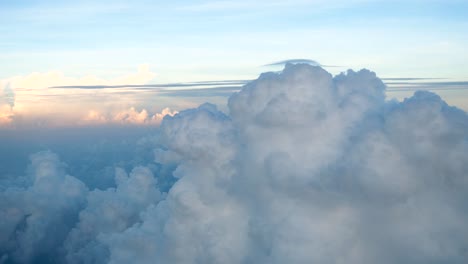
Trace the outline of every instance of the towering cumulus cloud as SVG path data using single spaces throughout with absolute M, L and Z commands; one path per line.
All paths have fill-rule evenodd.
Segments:
M 30 173 L 34 177 L 2 187 L 0 253 L 5 263 L 20 263 L 45 260 L 52 262 L 85 263 L 418 263 L 466 263 L 468 258 L 468 116 L 462 110 L 449 106 L 434 93 L 418 92 L 402 102 L 385 100 L 385 85 L 369 70 L 349 71 L 334 77 L 320 67 L 303 64 L 287 65 L 282 73 L 265 73 L 229 98 L 229 114 L 221 113 L 212 103 L 165 117 L 158 132 L 154 163 L 160 168 L 154 175 L 147 167 L 137 167 L 129 175 L 121 169 L 115 169 L 116 188 L 89 191 L 79 180 L 65 174 L 56 156 L 48 152 L 33 155 Z M 178 180 L 165 193 L 158 184 L 158 179 L 167 179 L 169 173 Z M 57 225 L 57 232 L 48 232 Z

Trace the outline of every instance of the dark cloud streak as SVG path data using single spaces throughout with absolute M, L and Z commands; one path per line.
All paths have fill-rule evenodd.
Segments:
M 227 85 L 242 85 L 246 84 L 249 80 L 225 80 L 221 81 L 205 81 L 195 82 L 179 83 L 157 84 L 135 85 L 130 85 L 132 84 L 126 85 L 97 85 L 81 86 L 83 85 L 76 86 L 72 85 L 68 86 L 54 86 L 48 88 L 55 89 L 108 89 L 131 88 L 139 88 L 143 89 L 162 88 L 167 88 L 190 87 L 207 87 Z
M 328 65 L 323 65 L 317 62 L 317 61 L 306 59 L 287 59 L 289 60 L 284 60 L 267 64 L 262 66 L 284 66 L 287 64 L 308 64 L 313 66 L 328 67 L 342 67 L 344 66 Z

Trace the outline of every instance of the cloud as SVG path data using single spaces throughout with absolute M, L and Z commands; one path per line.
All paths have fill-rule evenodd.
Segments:
M 157 110 L 167 107 L 171 109 L 181 109 L 198 105 L 206 101 L 218 103 L 223 111 L 227 108 L 224 102 L 231 94 L 240 90 L 250 80 L 224 80 L 149 84 L 145 82 L 154 74 L 149 71 L 148 67 L 142 66 L 138 73 L 107 80 L 92 77 L 87 81 L 83 81 L 88 77 L 78 78 L 69 78 L 60 73 L 54 74 L 32 74 L 28 76 L 9 78 L 1 81 L 2 86 L 10 83 L 9 91 L 0 91 L 0 129 L 74 126 L 108 124 L 125 124 L 130 126 L 137 124 L 156 124 L 160 121 L 152 122 L 151 119 Z M 451 80 L 430 80 L 433 78 L 388 78 L 384 80 L 388 87 L 387 92 L 401 100 L 404 96 L 409 96 L 408 91 L 422 90 L 443 91 L 446 100 L 466 110 L 466 106 L 460 97 L 453 96 L 455 90 L 466 90 L 466 82 Z M 288 60 L 280 63 L 292 62 L 298 63 L 304 60 Z M 42 86 L 54 84 L 67 84 L 43 88 Z M 23 84 L 30 88 L 15 87 Z M 14 84 L 10 80 L 17 80 Z M 126 81 L 135 83 L 121 83 Z
M 6 125 L 10 124 L 13 120 L 14 116 L 14 111 L 13 113 L 12 108 L 6 105 L 1 105 L 0 108 L 0 125 Z
M 77 179 L 65 173 L 64 166 L 55 154 L 48 152 L 42 152 L 31 156 L 30 174 L 26 177 L 24 186 L 7 188 L 0 193 L 0 205 L 1 209 L 0 214 L 0 250 L 3 259 L 12 260 L 19 263 L 28 263 L 55 260 L 60 257 L 56 249 L 60 246 L 66 236 L 76 221 L 77 214 L 84 205 L 87 190 L 84 184 Z
M 281 74 L 266 73 L 229 99 L 230 116 L 226 116 L 211 105 L 205 105 L 164 120 L 161 129 L 165 150 L 158 152 L 157 161 L 173 159 L 180 164 L 173 174 L 180 179 L 170 190 L 166 199 L 146 212 L 143 222 L 102 241 L 110 248 L 110 263 L 123 263 L 135 258 L 143 262 L 206 263 L 282 263 L 286 261 L 294 263 L 367 263 L 384 262 L 425 263 L 431 261 L 463 262 L 466 258 L 466 216 L 464 202 L 467 185 L 466 173 L 468 117 L 465 112 L 447 105 L 437 95 L 421 91 L 402 103 L 385 101 L 385 86 L 372 72 L 365 70 L 357 72 L 352 71 L 333 77 L 321 68 L 304 65 L 288 66 Z M 135 244 L 147 246 L 131 248 Z M 455 238 L 449 234 L 460 234 Z
M 443 81 L 433 82 L 424 82 L 420 81 L 416 82 L 406 81 L 393 81 L 387 83 L 389 90 L 393 91 L 404 90 L 415 90 L 413 91 L 420 90 L 464 90 L 468 89 L 468 82 L 464 81 L 449 81 L 441 82 Z
M 69 77 L 60 72 L 56 71 L 44 73 L 33 73 L 26 76 L 17 76 L 0 80 L 0 87 L 6 87 L 0 93 L 0 127 L 36 126 L 38 124 L 43 124 L 44 126 L 67 125 L 71 123 L 76 123 L 78 116 L 75 115 L 80 111 L 74 110 L 78 107 L 91 108 L 93 103 L 97 104 L 97 102 L 93 102 L 98 94 L 84 96 L 87 91 L 69 93 L 71 92 L 57 89 L 53 91 L 49 88 L 50 86 L 77 85 L 113 85 L 131 83 L 135 85 L 141 85 L 145 84 L 154 78 L 155 74 L 149 70 L 148 65 L 141 65 L 136 73 L 129 74 L 112 79 L 102 79 L 91 75 L 78 78 Z M 101 96 L 108 99 L 112 97 L 108 91 L 101 91 Z M 73 98 L 77 98 L 77 96 L 82 96 L 71 104 L 68 102 Z M 103 100 L 98 103 L 103 105 Z
M 343 67 L 341 66 L 323 65 L 313 60 L 305 59 L 287 59 L 289 60 L 284 60 L 264 65 L 265 66 L 283 66 L 283 67 L 287 64 L 309 64 L 313 66 L 328 67 Z
M 128 176 L 124 170 L 117 168 L 114 178 L 118 187 L 105 190 L 106 191 L 95 190 L 87 195 L 87 207 L 79 213 L 79 221 L 76 226 L 70 232 L 65 242 L 65 247 L 68 252 L 67 259 L 68 263 L 79 263 L 85 260 L 87 261 L 104 263 L 107 257 L 105 250 L 96 250 L 97 239 L 107 234 L 118 233 L 125 230 L 140 220 L 140 213 L 146 209 L 149 205 L 156 204 L 161 198 L 161 194 L 156 185 L 157 181 L 149 169 L 144 167 L 136 167 Z
M 115 84 L 143 84 L 147 83 L 153 79 L 154 77 L 155 79 L 156 74 L 150 71 L 150 69 L 149 65 L 145 64 L 138 66 L 138 72 L 134 74 L 131 74 L 116 78 L 116 79 L 112 80 L 110 85 Z
M 151 123 L 155 123 L 160 124 L 166 115 L 167 116 L 173 116 L 179 112 L 175 111 L 172 111 L 168 108 L 164 108 L 161 112 L 162 113 L 157 113 L 151 117 Z
M 124 85 L 77 85 L 57 86 L 53 86 L 49 88 L 64 89 L 104 89 L 127 88 L 143 88 L 152 89 L 150 88 L 158 89 L 167 88 L 165 89 L 172 88 L 191 87 L 194 89 L 203 89 L 213 87 L 218 87 L 238 85 L 239 87 L 244 84 L 248 82 L 247 80 L 223 80 L 219 81 L 206 81 L 194 82 L 178 83 L 156 84 L 133 84 L 129 83 Z
M 87 115 L 82 118 L 82 122 L 86 124 L 87 123 L 92 123 L 97 124 L 104 123 L 108 121 L 106 117 L 99 113 L 99 112 L 95 110 L 91 110 L 89 111 L 88 111 Z
M 150 125 L 159 125 L 162 121 L 165 116 L 173 116 L 179 112 L 166 107 L 167 108 L 162 109 L 160 113 L 155 113 L 154 115 L 150 115 L 146 109 L 142 109 L 141 111 L 136 110 L 133 106 L 131 108 L 111 114 L 104 115 L 99 112 L 95 110 L 90 110 L 81 120 L 81 124 L 113 124 L 111 123 L 120 124 Z
M 6 104 L 10 106 L 10 107 L 14 107 L 15 103 L 15 93 L 11 87 L 9 83 L 7 83 L 4 87 L 0 94 L 0 104 Z
M 14 116 L 15 96 L 15 93 L 8 82 L 4 86 L 3 90 L 0 90 L 0 125 L 10 124 L 13 120 Z
M 148 112 L 144 109 L 140 112 L 136 111 L 133 107 L 129 109 L 118 113 L 114 116 L 112 121 L 119 122 L 124 122 L 128 123 L 141 124 L 145 123 L 148 119 Z
M 235 92 L 237 92 L 243 87 L 239 85 L 235 85 L 231 86 L 227 85 L 225 86 L 216 86 L 209 88 L 201 88 L 179 89 L 175 90 L 167 89 L 160 90 L 159 92 L 161 96 L 182 97 L 213 97 L 218 96 L 227 98 Z
M 154 163 L 136 166 L 130 173 L 118 168 L 114 171 L 115 187 L 90 190 L 78 179 L 67 175 L 64 166 L 53 153 L 45 152 L 33 156 L 28 178 L 1 182 L 0 253 L 2 259 L 11 262 L 41 261 L 77 263 L 89 262 L 110 263 L 351 263 L 465 263 L 468 259 L 467 199 L 468 189 L 468 113 L 445 103 L 437 94 L 421 90 L 403 101 L 385 100 L 385 84 L 370 70 L 351 71 L 334 76 L 320 67 L 304 64 L 288 64 L 281 73 L 265 73 L 228 99 L 228 115 L 209 103 L 165 117 L 151 138 L 142 139 L 141 145 L 154 148 Z M 148 120 L 150 114 L 132 109 L 131 120 Z M 46 232 L 51 226 L 59 226 L 58 232 Z M 167 184 L 162 192 L 161 182 Z
M 9 82 L 12 88 L 35 89 L 42 89 L 50 87 L 72 85 L 81 86 L 104 85 L 110 86 L 117 85 L 127 85 L 125 84 L 141 85 L 145 84 L 155 78 L 156 74 L 150 71 L 149 65 L 139 65 L 137 73 L 128 74 L 111 79 L 104 79 L 91 75 L 78 78 L 65 76 L 61 71 L 53 71 L 42 73 L 37 72 L 24 76 L 17 76 L 6 79 L 5 82 Z

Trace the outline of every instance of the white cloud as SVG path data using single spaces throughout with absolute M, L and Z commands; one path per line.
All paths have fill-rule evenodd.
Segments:
M 160 124 L 165 116 L 173 116 L 179 112 L 166 107 L 160 112 L 162 113 L 157 113 L 151 117 L 151 121 L 149 122 L 153 123 Z
M 87 190 L 84 184 L 74 177 L 67 175 L 64 171 L 64 164 L 61 163 L 56 155 L 50 152 L 42 152 L 31 156 L 30 173 L 27 186 L 7 188 L 0 193 L 0 230 L 0 245 L 2 258 L 12 259 L 20 263 L 29 263 L 39 259 L 53 259 L 57 258 L 56 250 L 61 244 L 73 225 L 77 214 L 84 205 Z
M 141 124 L 145 123 L 146 120 L 148 120 L 148 112 L 144 109 L 140 112 L 136 111 L 133 107 L 129 109 L 118 113 L 114 116 L 112 121 L 126 123 L 130 123 Z
M 161 128 L 164 151 L 157 152 L 157 161 L 173 159 L 180 163 L 174 174 L 179 180 L 168 193 L 167 199 L 148 211 L 143 223 L 104 241 L 111 251 L 111 263 L 123 263 L 133 258 L 148 263 L 152 261 L 183 263 L 237 263 L 241 262 L 262 263 L 376 263 L 426 263 L 430 261 L 463 262 L 466 258 L 466 217 L 463 202 L 468 186 L 466 175 L 468 117 L 463 111 L 448 106 L 436 95 L 420 91 L 404 102 L 384 102 L 384 84 L 370 71 L 349 72 L 333 78 L 322 69 L 305 65 L 296 65 L 285 69 L 281 74 L 265 74 L 229 99 L 230 118 L 208 105 L 186 111 L 164 121 Z M 141 248 L 129 250 L 131 244 L 149 242 L 148 250 Z
M 172 116 L 178 113 L 177 111 L 166 108 L 162 109 L 160 113 L 155 113 L 154 115 L 150 115 L 146 109 L 142 109 L 141 111 L 136 110 L 133 106 L 131 108 L 114 113 L 110 114 L 103 114 L 95 110 L 90 110 L 87 115 L 82 118 L 80 123 L 85 124 L 107 124 L 111 123 L 120 124 L 152 125 L 159 125 L 162 121 L 165 116 Z
M 71 263 L 76 263 L 83 259 L 92 260 L 92 262 L 103 262 L 107 257 L 105 253 L 97 251 L 95 248 L 97 238 L 109 234 L 122 232 L 140 220 L 140 213 L 146 209 L 150 205 L 155 204 L 160 200 L 161 194 L 157 188 L 157 181 L 154 177 L 149 169 L 144 167 L 137 167 L 128 176 L 123 169 L 117 169 L 115 174 L 116 188 L 112 188 L 105 191 L 95 190 L 90 193 L 87 198 L 88 203 L 87 208 L 80 212 L 79 221 L 74 229 L 71 230 L 65 242 L 65 247 L 68 251 L 67 260 Z
M 120 168 L 115 173 L 116 188 L 88 192 L 77 179 L 66 175 L 56 156 L 49 153 L 39 154 L 32 159 L 32 180 L 19 190 L 11 183 L 1 185 L 1 225 L 0 248 L 4 259 L 13 261 L 38 260 L 42 251 L 72 263 L 93 262 L 124 263 L 347 263 L 464 263 L 467 259 L 468 216 L 465 203 L 468 192 L 468 117 L 465 111 L 447 105 L 438 95 L 428 92 L 418 92 L 402 102 L 385 100 L 385 84 L 369 70 L 349 71 L 334 77 L 322 68 L 298 64 L 289 66 L 280 73 L 265 73 L 229 99 L 229 115 L 222 113 L 211 103 L 164 118 L 153 139 L 140 141 L 155 147 L 155 164 L 136 168 L 128 175 Z M 121 120 L 152 120 L 147 111 L 131 109 L 119 116 Z M 49 243 L 37 243 L 51 224 L 61 223 L 63 230 L 46 239 Z M 157 179 L 165 179 L 168 174 L 178 179 L 162 194 Z M 150 171 L 150 167 L 161 168 L 154 175 Z M 52 251 L 64 242 L 64 247 Z M 64 220 L 63 215 L 74 216 Z

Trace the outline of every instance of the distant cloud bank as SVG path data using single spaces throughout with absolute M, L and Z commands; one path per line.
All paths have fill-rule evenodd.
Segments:
M 116 123 L 119 118 L 119 113 L 127 113 L 120 123 L 130 125 L 156 125 L 160 124 L 160 118 L 155 122 L 150 119 L 166 108 L 176 111 L 190 107 L 194 107 L 204 102 L 210 102 L 218 104 L 223 111 L 227 111 L 226 99 L 253 80 L 237 79 L 157 83 L 157 74 L 150 70 L 150 66 L 144 64 L 139 66 L 136 72 L 124 74 L 116 77 L 104 79 L 91 75 L 80 77 L 70 77 L 61 72 L 54 71 L 42 73 L 33 73 L 23 76 L 15 76 L 0 80 L 0 129 L 50 127 L 69 127 L 87 125 L 98 125 Z M 386 93 L 402 100 L 416 90 L 440 91 L 446 101 L 468 111 L 468 105 L 464 99 L 456 94 L 468 89 L 468 82 L 464 80 L 455 80 L 444 78 L 416 77 L 401 77 L 381 78 L 387 86 Z M 322 65 L 315 60 L 305 59 L 288 59 L 264 65 L 274 67 L 283 68 L 287 65 L 304 64 L 320 67 L 336 67 L 331 65 Z M 138 123 L 134 120 L 145 120 Z M 136 112 L 142 115 L 136 117 Z
M 166 115 L 172 116 L 178 113 L 177 111 L 173 111 L 168 108 L 164 108 L 160 113 L 156 113 L 151 116 L 146 109 L 142 109 L 140 112 L 132 107 L 129 109 L 117 112 L 112 115 L 105 115 L 99 112 L 94 110 L 90 110 L 86 116 L 81 119 L 82 123 L 86 125 L 93 124 L 106 124 L 110 123 L 123 124 L 133 124 L 137 125 L 152 124 L 160 124 Z

